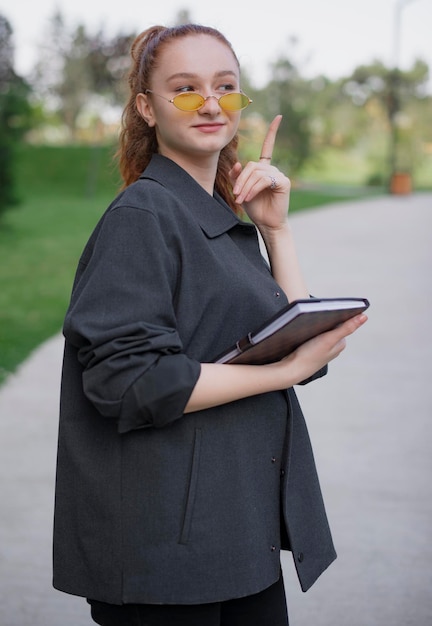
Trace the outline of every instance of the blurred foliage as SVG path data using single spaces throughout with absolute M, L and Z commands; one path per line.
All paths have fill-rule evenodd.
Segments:
M 429 69 L 424 61 L 418 60 L 406 71 L 387 67 L 379 61 L 355 68 L 351 75 L 333 81 L 324 75 L 311 78 L 304 78 L 305 60 L 299 56 L 299 41 L 292 36 L 271 65 L 270 80 L 262 87 L 258 87 L 244 69 L 242 75 L 242 88 L 253 100 L 253 105 L 243 112 L 240 130 L 242 159 L 256 159 L 269 122 L 278 112 L 283 115 L 273 159 L 297 184 L 307 175 L 320 178 L 328 166 L 330 154 L 339 153 L 339 163 L 355 161 L 362 164 L 352 174 L 353 183 L 386 185 L 390 171 L 396 168 L 407 171 L 427 185 L 432 186 L 432 174 L 425 174 L 432 152 L 432 96 L 427 90 Z M 65 22 L 61 13 L 56 10 L 43 35 L 33 70 L 27 79 L 33 91 L 27 96 L 31 105 L 33 129 L 25 137 L 32 143 L 112 143 L 116 141 L 121 114 L 126 94 L 130 44 L 137 33 L 108 34 L 102 29 L 95 33 L 89 31 L 81 24 L 71 29 Z M 187 10 L 179 11 L 173 23 L 184 23 L 192 20 Z M 10 101 L 15 113 L 20 118 L 19 105 Z M 343 167 L 340 171 L 340 182 L 347 182 Z M 335 172 L 332 179 L 337 182 L 339 174 Z M 21 88 L 29 90 L 28 86 L 22 81 Z
M 36 63 L 30 79 L 36 96 L 45 106 L 47 111 L 56 112 L 59 120 L 68 131 L 68 139 L 72 141 L 78 139 L 77 132 L 80 115 L 84 113 L 97 119 L 100 111 L 120 105 L 124 102 L 126 85 L 124 78 L 129 65 L 129 51 L 133 36 L 120 34 L 110 37 L 101 30 L 94 34 L 90 34 L 83 25 L 79 25 L 70 33 L 60 12 L 56 11 L 48 25 L 48 30 L 39 49 L 39 58 Z
M 389 69 L 379 62 L 366 66 L 361 66 L 356 69 L 350 78 L 342 82 L 343 89 L 350 97 L 355 106 L 362 107 L 367 110 L 373 107 L 379 108 L 385 120 L 389 130 L 388 174 L 398 171 L 412 172 L 421 153 L 421 143 L 432 145 L 431 100 L 424 89 L 429 77 L 428 66 L 423 61 L 417 60 L 411 69 L 404 72 L 397 68 Z M 418 125 L 420 119 L 424 119 L 424 124 Z M 417 128 L 414 128 L 414 119 L 417 120 Z M 421 126 L 421 135 L 417 134 Z M 425 115 L 428 110 L 430 115 Z
M 0 215 L 8 208 L 18 202 L 14 172 L 15 147 L 24 134 L 31 127 L 31 109 L 28 98 L 29 98 L 30 88 L 24 80 L 15 74 L 13 67 L 12 29 L 8 21 L 0 14 Z

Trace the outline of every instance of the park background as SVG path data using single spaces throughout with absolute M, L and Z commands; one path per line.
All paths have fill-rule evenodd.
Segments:
M 60 330 L 79 253 L 95 223 L 120 186 L 114 156 L 121 112 L 125 97 L 125 80 L 130 43 L 137 33 L 123 14 L 107 23 L 107 15 L 99 8 L 99 21 L 86 15 L 70 17 L 72 4 L 64 0 L 49 7 L 43 1 L 38 9 L 44 20 L 34 18 L 31 39 L 23 39 L 23 23 L 29 28 L 35 4 L 21 0 L 0 12 L 0 379 L 4 381 L 39 344 Z M 242 115 L 240 156 L 243 160 L 256 159 L 267 125 L 276 113 L 284 114 L 275 152 L 275 162 L 290 175 L 293 185 L 291 212 L 308 209 L 351 198 L 388 193 L 409 193 L 432 188 L 432 95 L 428 49 L 423 47 L 422 28 L 416 27 L 420 48 L 413 47 L 409 18 L 416 8 L 432 16 L 432 0 L 381 0 L 387 7 L 386 19 L 380 25 L 387 50 L 384 60 L 372 56 L 374 48 L 364 43 L 364 60 L 342 76 L 334 77 L 335 66 L 329 65 L 329 73 L 313 73 L 314 61 L 321 52 L 304 44 L 313 20 L 303 23 L 305 30 L 297 33 L 289 17 L 277 48 L 271 47 L 272 33 L 265 30 L 268 13 L 263 18 L 260 46 L 249 40 L 254 52 L 268 48 L 272 51 L 258 55 L 266 58 L 266 72 L 253 70 L 253 54 L 245 58 L 242 27 L 242 56 L 246 61 L 242 76 L 242 88 L 255 102 Z M 340 40 L 328 41 L 323 53 L 336 47 L 338 56 L 359 59 L 355 13 L 344 10 L 339 0 L 326 3 L 327 24 L 339 23 Z M 194 12 L 176 4 L 168 24 L 198 20 Z M 250 7 L 243 15 L 253 27 L 259 14 Z M 283 4 L 275 2 L 268 7 L 273 22 Z M 233 33 L 233 15 L 224 16 L 235 41 L 239 23 Z M 19 37 L 15 40 L 14 23 L 7 18 L 10 13 L 15 15 Z M 411 58 L 403 53 L 409 42 Z M 373 32 L 373 13 L 367 18 Z M 347 46 L 352 37 L 352 50 Z
M 80 16 L 70 10 L 80 2 L 41 3 L 33 20 L 34 3 L 20 0 L 0 12 L 0 381 L 5 380 L 34 348 L 60 329 L 79 252 L 95 223 L 120 186 L 114 156 L 121 112 L 125 97 L 125 79 L 130 43 L 137 32 L 123 13 L 110 21 L 101 9 Z M 234 15 L 224 16 L 232 38 L 241 41 L 241 58 L 245 60 L 241 86 L 255 102 L 242 116 L 240 155 L 243 160 L 256 158 L 269 121 L 278 113 L 284 114 L 275 153 L 276 163 L 291 176 L 293 184 L 291 211 L 304 210 L 355 197 L 391 193 L 404 193 L 432 188 L 432 94 L 429 64 L 431 51 L 423 46 L 424 18 L 420 28 L 419 17 L 432 16 L 432 0 L 381 0 L 385 20 L 379 23 L 386 50 L 363 43 L 363 64 L 356 41 L 364 18 L 369 4 L 364 2 L 356 24 L 352 10 L 347 14 L 339 0 L 326 3 L 326 36 L 334 32 L 329 25 L 339 22 L 338 37 L 319 50 L 309 37 L 317 15 L 302 23 L 298 3 L 287 3 L 305 30 L 294 32 L 296 20 L 288 18 L 276 47 L 268 29 L 283 4 L 271 2 L 262 21 L 260 45 L 248 41 L 255 53 L 244 52 L 244 28 L 233 28 Z M 199 9 L 169 3 L 164 9 L 172 11 L 168 24 L 205 19 Z M 351 58 L 359 63 L 339 77 L 328 53 L 336 50 L 338 59 Z M 256 28 L 257 13 L 249 7 L 247 14 L 251 32 Z M 328 75 L 319 69 L 318 57 L 328 55 Z M 413 43 L 412 13 L 418 9 L 416 29 L 417 49 Z M 7 14 L 15 15 L 17 36 Z M 374 10 L 366 22 L 373 31 Z M 260 64 L 252 65 L 258 48 Z M 212 17 L 220 28 L 224 18 Z M 372 55 L 380 49 L 384 59 Z
M 366 0 L 362 1 L 271 0 L 257 9 L 221 2 L 213 8 L 194 8 L 191 17 L 226 30 L 246 62 L 243 87 L 255 99 L 242 124 L 242 159 L 256 158 L 269 119 L 283 107 L 284 118 L 277 160 L 293 180 L 291 212 L 305 271 L 321 294 L 356 293 L 371 298 L 370 321 L 350 342 L 350 349 L 331 366 L 331 376 L 298 390 L 308 421 L 339 557 L 337 562 L 305 597 L 297 587 L 289 553 L 283 559 L 292 624 L 371 626 L 428 626 L 432 623 L 431 580 L 431 408 L 430 363 L 431 249 L 431 131 L 430 46 L 431 0 Z M 99 3 L 82 10 L 83 0 L 59 0 L 60 15 L 50 0 L 16 0 L 2 9 L 0 0 L 0 311 L 0 362 L 3 384 L 0 390 L 0 488 L 3 505 L 0 529 L 0 623 L 4 626 L 37 626 L 89 624 L 86 603 L 51 589 L 51 532 L 62 340 L 60 331 L 79 254 L 92 228 L 120 185 L 113 157 L 122 97 L 119 82 L 128 42 L 136 24 L 146 28 L 163 9 L 145 6 L 138 21 L 136 0 L 123 7 L 98 8 L 99 17 L 87 20 Z M 187 17 L 175 1 L 165 0 L 163 10 L 173 8 L 165 22 Z M 308 63 L 308 49 L 315 49 L 315 63 Z M 132 14 L 136 17 L 131 28 L 126 21 Z

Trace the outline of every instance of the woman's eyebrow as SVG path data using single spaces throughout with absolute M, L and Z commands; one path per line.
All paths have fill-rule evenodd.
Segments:
M 185 79 L 196 79 L 200 76 L 194 73 L 184 72 L 178 72 L 168 77 L 168 80 L 172 80 L 180 78 Z M 217 78 L 225 76 L 231 76 L 236 78 L 237 76 L 235 72 L 231 70 L 222 70 L 215 73 L 214 77 Z

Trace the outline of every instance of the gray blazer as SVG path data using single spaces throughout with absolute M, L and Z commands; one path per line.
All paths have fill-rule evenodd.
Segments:
M 211 197 L 182 169 L 163 156 L 155 156 L 141 178 L 118 196 L 101 219 L 81 256 L 64 325 L 65 345 L 61 395 L 54 529 L 54 585 L 58 590 L 110 603 L 207 603 L 257 593 L 277 580 L 280 573 L 280 549 L 291 549 L 302 589 L 306 591 L 336 557 L 327 521 L 306 426 L 293 389 L 264 394 L 186 415 L 182 413 L 200 373 L 200 363 L 209 361 L 288 302 L 260 253 L 255 226 L 240 221 L 218 195 Z

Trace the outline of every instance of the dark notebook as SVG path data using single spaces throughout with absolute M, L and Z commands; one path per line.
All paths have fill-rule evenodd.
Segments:
M 303 343 L 322 333 L 330 330 L 350 318 L 366 310 L 369 306 L 369 301 L 364 298 L 330 298 L 324 299 L 311 298 L 311 299 L 294 301 L 254 331 L 242 338 L 233 346 L 218 356 L 213 362 L 218 363 L 253 364 L 257 365 L 279 361 L 297 348 Z

